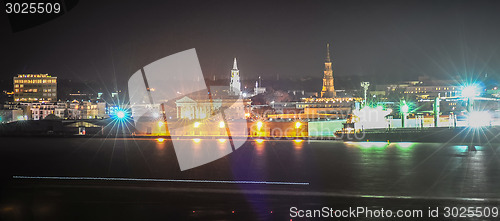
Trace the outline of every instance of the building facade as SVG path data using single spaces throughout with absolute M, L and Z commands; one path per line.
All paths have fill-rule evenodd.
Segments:
M 57 100 L 57 77 L 53 77 L 47 74 L 20 74 L 16 77 L 14 77 L 14 102 L 53 102 Z

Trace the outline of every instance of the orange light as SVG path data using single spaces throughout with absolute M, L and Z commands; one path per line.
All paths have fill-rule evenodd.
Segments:
M 165 139 L 163 138 L 158 138 L 157 141 L 161 143 L 165 141 Z
M 250 117 L 250 113 L 245 113 L 245 117 L 248 118 Z
M 300 139 L 299 139 L 295 139 L 294 142 L 296 143 L 300 143 L 304 141 Z
M 296 122 L 295 124 L 295 128 L 297 128 L 297 129 L 301 127 L 301 122 Z
M 262 139 L 256 139 L 255 141 L 259 144 L 263 143 L 265 141 Z

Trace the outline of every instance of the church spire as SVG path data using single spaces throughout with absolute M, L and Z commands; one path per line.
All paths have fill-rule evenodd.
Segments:
M 327 62 L 331 62 L 330 57 L 329 47 L 329 43 L 327 43 L 327 55 L 325 61 Z
M 237 66 L 237 62 L 236 58 L 234 58 L 233 69 L 234 70 L 238 70 Z

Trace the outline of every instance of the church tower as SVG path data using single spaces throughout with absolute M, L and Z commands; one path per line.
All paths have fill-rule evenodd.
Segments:
M 327 44 L 327 55 L 325 61 L 325 68 L 324 72 L 323 85 L 321 93 L 321 97 L 328 98 L 332 98 L 336 96 L 336 93 L 334 87 L 334 82 L 332 64 L 330 57 L 329 46 L 329 44 Z
M 237 61 L 235 57 L 234 60 L 233 68 L 231 71 L 230 91 L 230 94 L 239 96 L 241 93 L 241 85 L 239 71 L 237 67 Z

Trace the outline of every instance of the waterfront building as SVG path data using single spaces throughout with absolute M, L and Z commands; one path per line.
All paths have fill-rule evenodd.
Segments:
M 332 98 L 336 96 L 336 92 L 334 86 L 334 81 L 332 63 L 330 58 L 329 45 L 328 43 L 327 45 L 327 55 L 325 61 L 325 67 L 324 72 L 323 85 L 321 93 L 321 97 L 324 98 Z
M 210 118 L 213 115 L 218 111 L 230 109 L 232 111 L 225 111 L 225 115 L 226 119 L 243 119 L 244 116 L 234 115 L 231 113 L 247 113 L 251 112 L 248 110 L 250 106 L 251 100 L 247 99 L 243 99 L 243 105 L 240 105 L 241 101 L 239 99 L 235 98 L 226 97 L 222 99 L 193 99 L 186 96 L 176 101 L 175 101 L 177 113 L 177 119 L 197 120 Z
M 14 84 L 14 101 L 19 102 L 53 102 L 57 100 L 57 77 L 53 77 L 47 74 L 19 74 L 18 76 L 13 78 Z
M 436 97 L 455 97 L 460 96 L 461 87 L 460 86 L 450 85 L 414 85 L 410 86 L 407 86 L 404 92 L 405 95 L 411 96 L 416 98 L 417 99 L 433 99 Z

